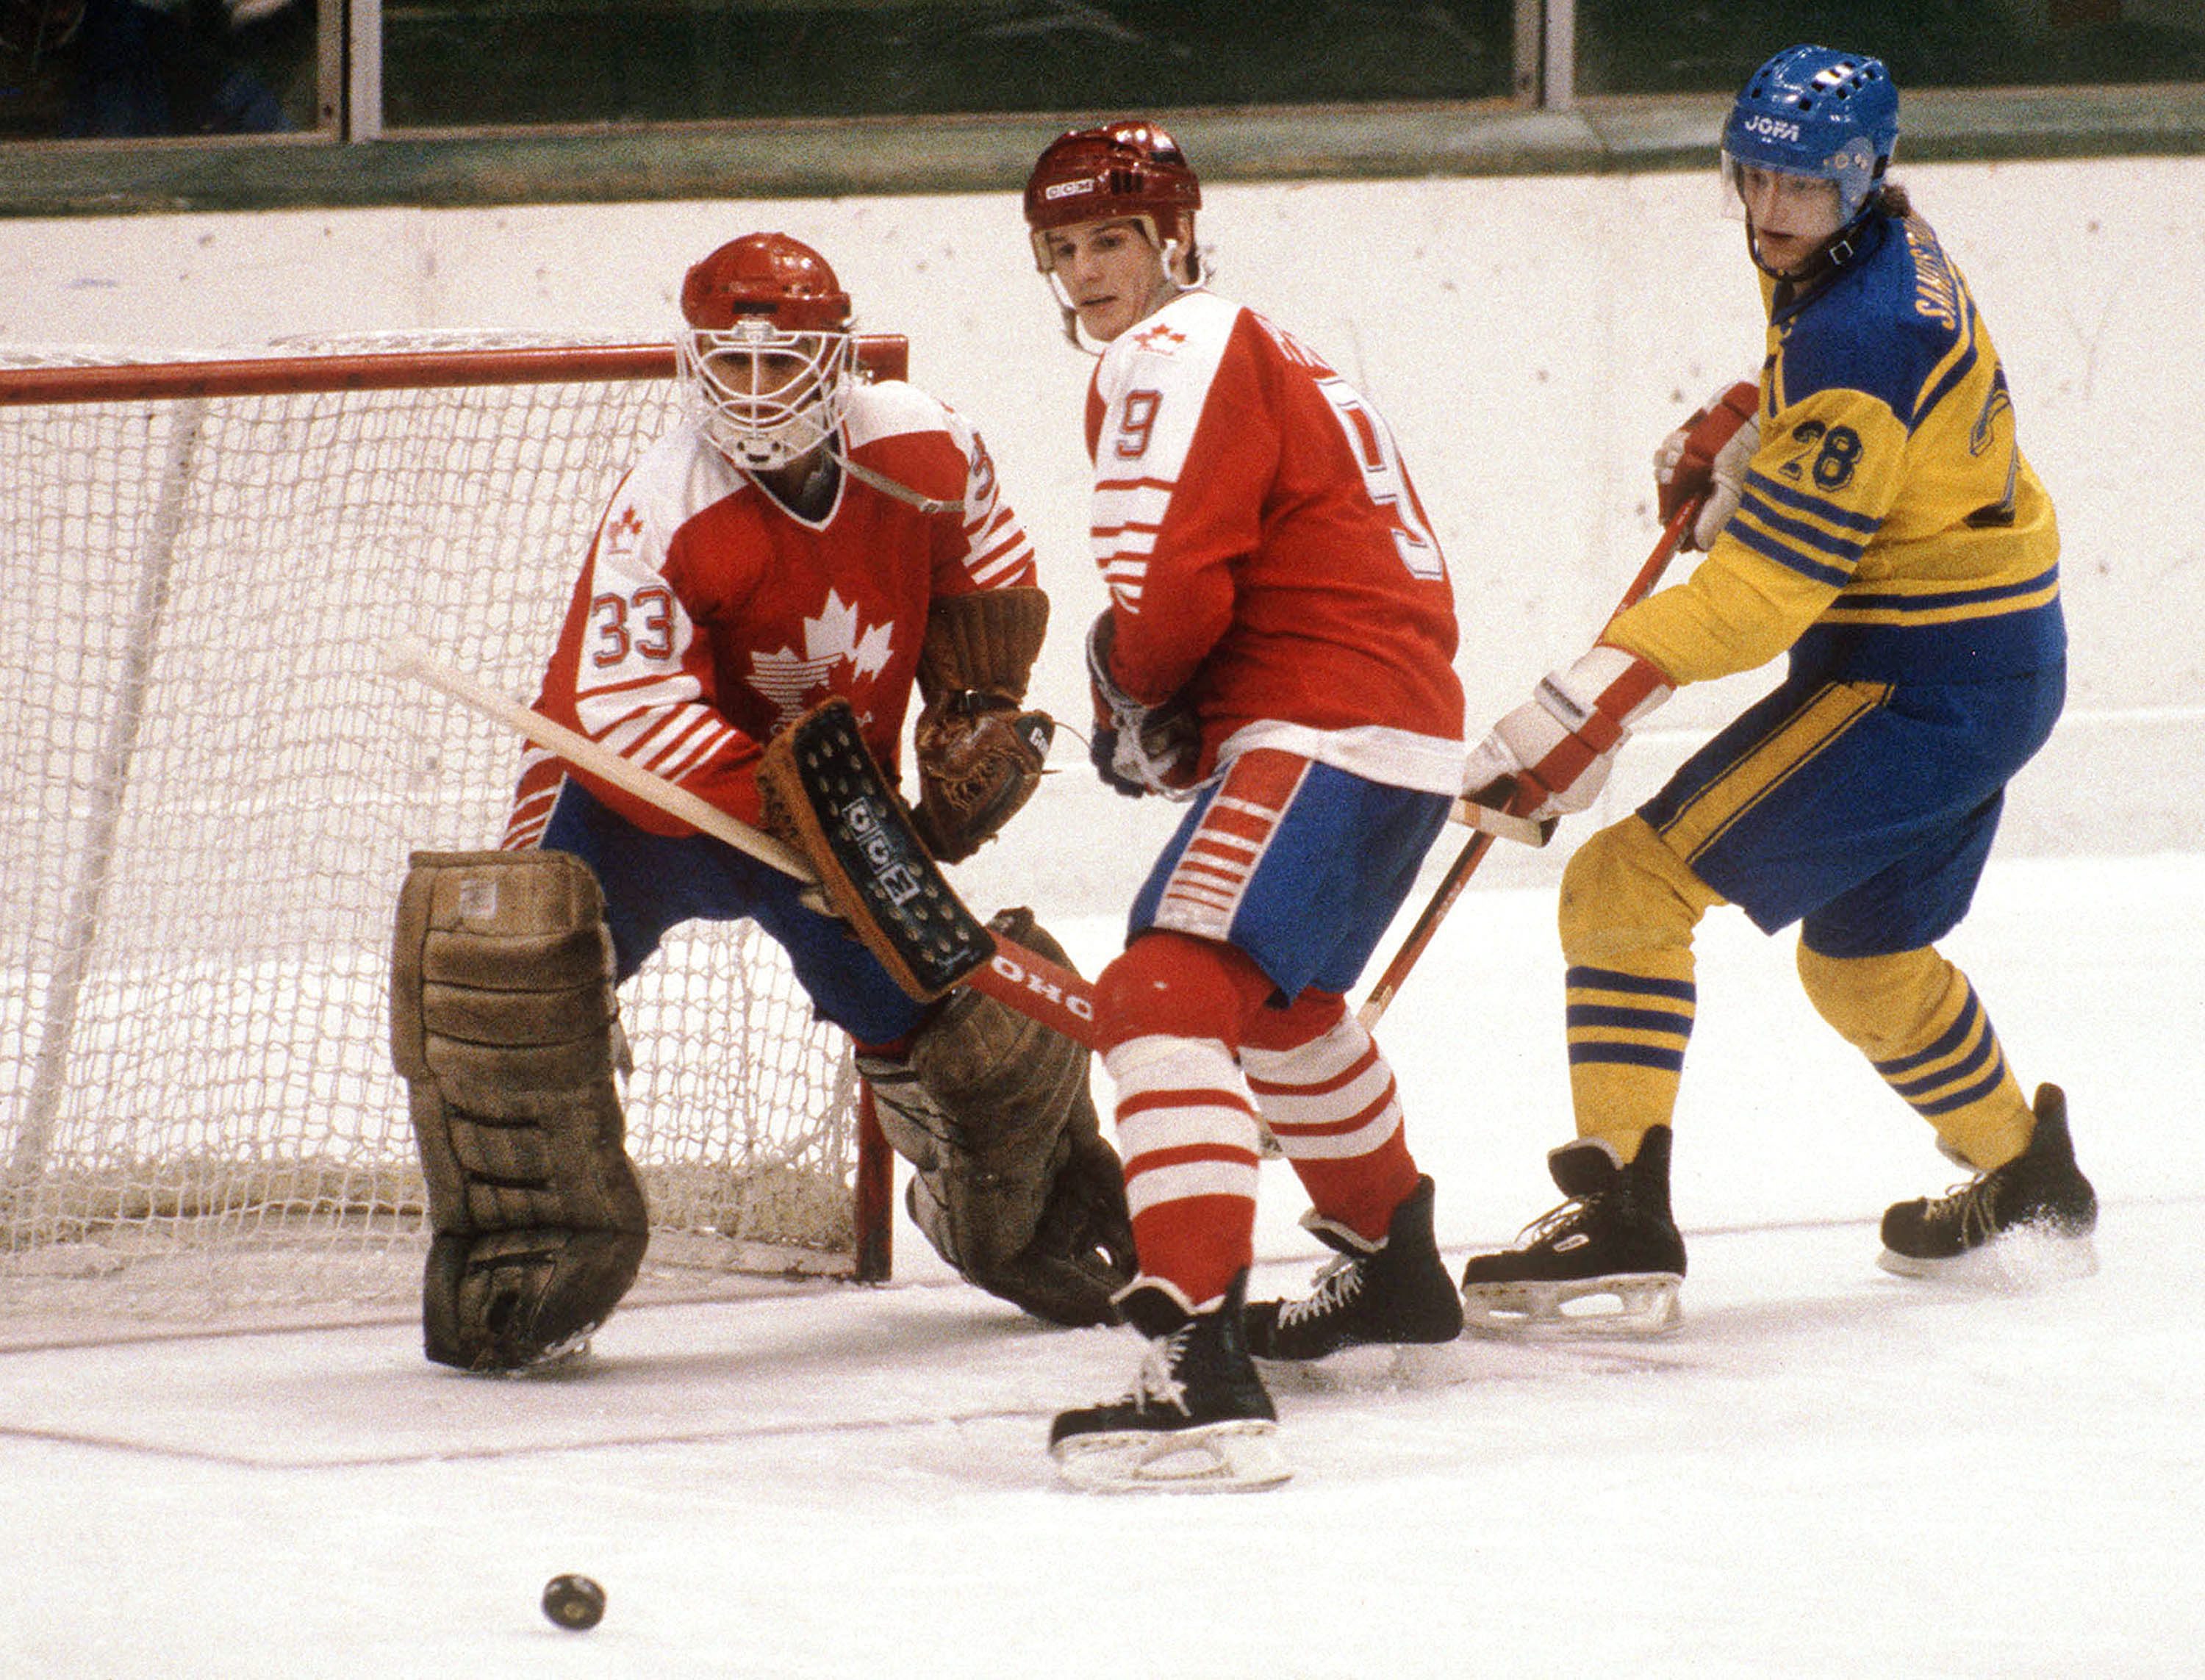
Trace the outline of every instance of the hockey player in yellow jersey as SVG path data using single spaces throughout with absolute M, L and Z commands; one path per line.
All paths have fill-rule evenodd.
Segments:
M 1566 970 L 1566 1036 L 1578 1138 L 1548 1157 L 1565 1202 L 1505 1251 L 1471 1258 L 1463 1284 L 1473 1331 L 1657 1333 L 1675 1326 L 1686 1256 L 1669 1202 L 1670 1124 L 1695 1012 L 1693 929 L 1708 909 L 1733 902 L 1766 933 L 1800 923 L 1798 971 L 1813 1006 L 1935 1129 L 1941 1148 L 1974 1175 L 1947 1196 L 1895 1204 L 1883 1216 L 1881 1265 L 1908 1276 L 1992 1269 L 2027 1244 L 2058 1270 L 2089 1269 L 2095 1196 L 2074 1162 L 2061 1091 L 2048 1083 L 2026 1099 L 1971 983 L 1934 946 L 1964 917 L 1994 834 L 2006 782 L 2047 739 L 2064 702 L 2065 657 L 2055 514 L 2018 446 L 2006 378 L 1964 279 L 1886 169 L 1898 137 L 1898 93 L 1875 57 L 1801 45 L 1772 57 L 1746 82 L 1725 128 L 1721 168 L 1759 275 L 1769 321 L 1761 377 L 1721 394 L 1662 444 L 1655 461 L 1663 518 L 1703 497 L 1685 542 L 1708 552 L 1692 577 L 1619 615 L 1588 654 L 1550 677 L 1473 752 L 1468 788 L 1542 818 L 1589 806 L 1630 728 L 1680 685 L 1749 670 L 1788 653 L 1785 680 L 1697 752 L 1639 811 L 1589 838 L 1566 870 L 1558 912 Z

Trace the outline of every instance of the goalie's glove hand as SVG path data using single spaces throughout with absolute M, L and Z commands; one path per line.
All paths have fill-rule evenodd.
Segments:
M 1665 525 L 1687 502 L 1701 498 L 1703 506 L 1679 545 L 1688 549 L 1709 549 L 1739 504 L 1747 466 L 1759 447 L 1758 386 L 1743 380 L 1721 392 L 1662 442 L 1654 458 L 1659 514 Z
M 1180 798 L 1195 786 L 1200 752 L 1200 727 L 1192 709 L 1179 696 L 1151 706 L 1124 692 L 1108 671 L 1115 620 L 1107 608 L 1091 625 L 1085 647 L 1097 723 L 1090 744 L 1090 758 L 1104 782 L 1120 793 L 1136 798 L 1152 792 Z
M 924 708 L 914 728 L 914 748 L 920 791 L 912 821 L 920 838 L 935 858 L 953 864 L 968 858 L 1026 804 L 1039 783 L 1055 724 L 1041 710 L 1022 710 L 1009 698 L 972 690 L 939 695 Z
M 1624 650 L 1603 644 L 1596 645 L 1572 666 L 1551 674 L 1538 685 L 1530 701 L 1506 715 L 1465 760 L 1465 792 L 1469 798 L 1542 821 L 1584 810 L 1596 798 L 1632 726 L 1667 698 L 1673 688 L 1656 666 Z

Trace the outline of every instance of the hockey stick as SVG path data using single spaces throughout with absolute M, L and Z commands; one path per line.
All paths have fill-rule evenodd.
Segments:
M 507 697 L 478 680 L 440 662 L 423 643 L 403 638 L 386 649 L 386 667 L 392 674 L 413 679 L 520 733 L 547 751 L 799 882 L 817 887 L 817 874 L 802 853 L 610 749 Z M 1096 1048 L 1092 991 L 1088 982 L 1069 970 L 990 930 L 996 948 L 990 959 L 960 981 L 1089 1048 Z
M 1536 848 L 1544 846 L 1551 837 L 1552 825 L 1478 803 L 1465 797 L 1456 798 L 1448 819 L 1492 837 L 1507 839 Z
M 1495 832 L 1479 824 L 1480 829 L 1452 864 L 1403 943 L 1358 1012 L 1358 1023 L 1367 1030 L 1374 1029 L 1494 842 Z M 1650 593 L 1671 561 L 1686 528 L 1697 515 L 1703 498 L 1694 498 L 1673 514 L 1649 555 L 1619 601 L 1608 622 Z M 1468 800 L 1457 801 L 1458 813 Z

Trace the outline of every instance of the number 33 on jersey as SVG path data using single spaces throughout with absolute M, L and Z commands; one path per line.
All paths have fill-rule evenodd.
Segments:
M 1367 401 L 1316 354 L 1257 313 L 1202 291 L 1188 291 L 1113 342 L 1098 364 L 1089 396 L 1086 433 L 1096 471 L 1091 540 L 1117 613 L 1114 673 L 1138 697 L 1154 702 L 1178 693 L 1200 671 L 1205 773 L 1234 732 L 1257 722 L 1292 725 L 1312 739 L 1297 749 L 1389 783 L 1453 793 L 1459 784 L 1462 698 L 1452 665 L 1457 627 L 1445 561 L 1385 421 Z

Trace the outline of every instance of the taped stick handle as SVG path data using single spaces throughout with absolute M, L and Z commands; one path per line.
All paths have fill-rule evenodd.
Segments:
M 391 674 L 417 680 L 510 727 L 557 757 L 801 883 L 817 886 L 817 874 L 801 852 L 607 747 L 437 660 L 425 644 L 405 638 L 385 649 L 385 665 Z M 996 948 L 993 957 L 959 981 L 1091 1049 L 1097 1048 L 1092 988 L 1075 972 L 990 929 Z
M 1488 835 L 1507 839 L 1536 849 L 1547 844 L 1551 836 L 1553 823 L 1536 821 L 1513 812 L 1483 804 L 1465 797 L 1456 798 L 1450 812 L 1450 820 Z
M 1405 941 L 1358 1012 L 1358 1021 L 1367 1031 L 1375 1028 L 1493 844 L 1494 834 L 1482 828 L 1467 844 L 1450 866 Z M 1603 632 L 1618 616 L 1652 591 L 1674 555 L 1685 531 L 1698 516 L 1704 496 L 1691 499 L 1673 513 L 1655 545 L 1603 626 Z

